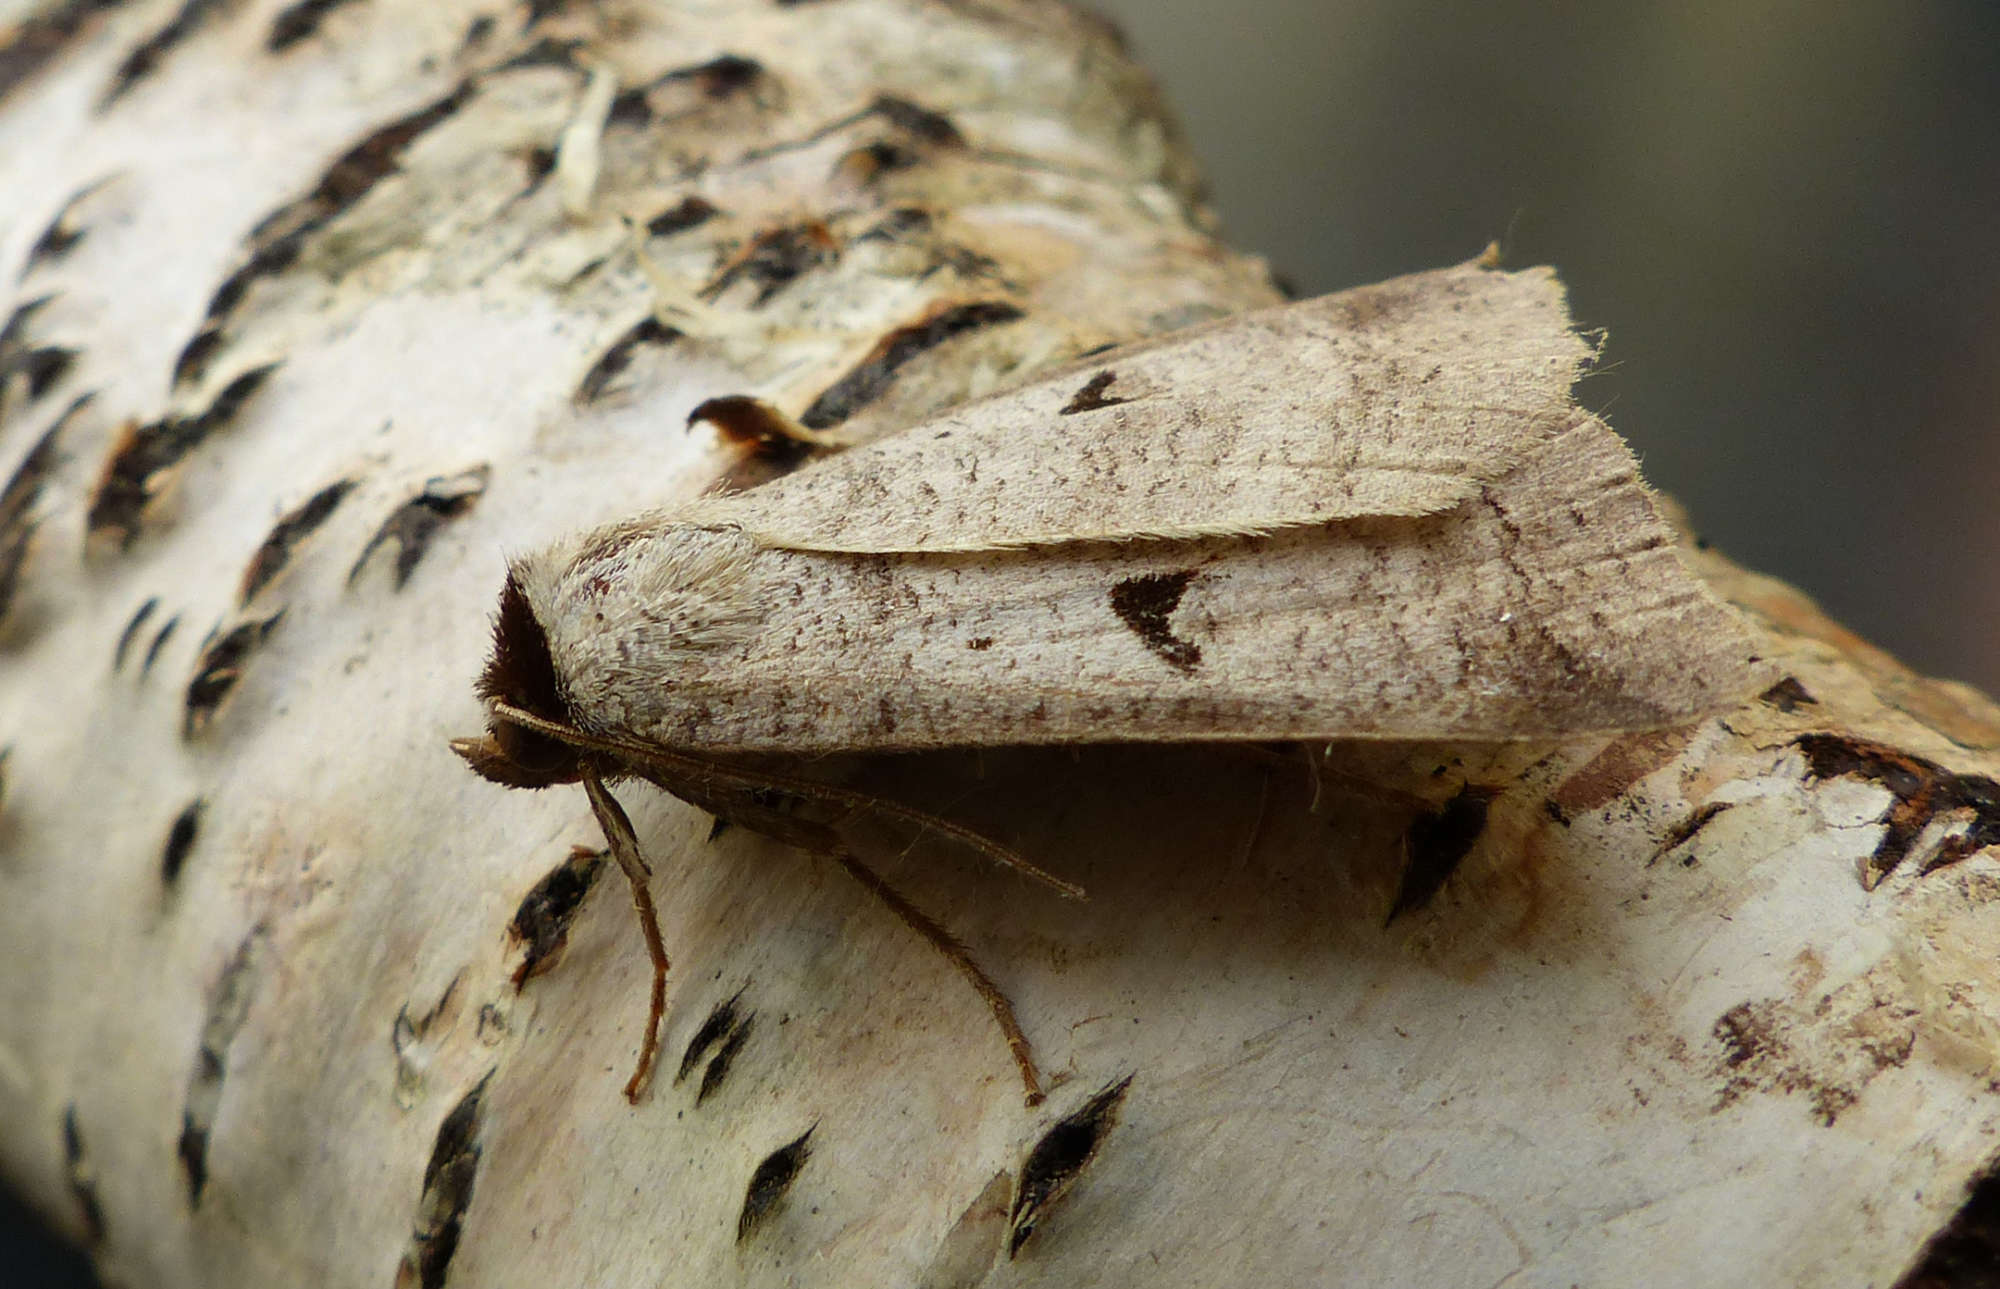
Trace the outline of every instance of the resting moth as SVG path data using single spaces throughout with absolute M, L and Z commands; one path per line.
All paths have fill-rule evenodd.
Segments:
M 962 828 L 769 766 L 782 758 L 1002 745 L 1374 739 L 1545 740 L 1687 723 L 1724 708 L 1760 686 L 1745 627 L 1685 569 L 1627 446 L 1570 396 L 1591 347 L 1571 328 L 1559 282 L 1547 268 L 1508 273 L 1470 264 L 1226 319 L 1100 355 L 758 486 L 588 530 L 511 562 L 479 691 L 489 710 L 488 733 L 453 745 L 485 778 L 517 788 L 581 782 L 632 889 L 655 969 L 647 1035 L 627 1095 L 636 1099 L 651 1070 L 668 969 L 637 841 L 607 782 L 643 779 L 730 823 L 835 859 L 950 958 L 979 990 L 1007 1038 L 1032 1104 L 1040 1090 L 1030 1048 L 1006 998 L 953 939 L 852 855 L 810 805 L 865 806 L 918 821 L 1061 888 L 1067 885 Z

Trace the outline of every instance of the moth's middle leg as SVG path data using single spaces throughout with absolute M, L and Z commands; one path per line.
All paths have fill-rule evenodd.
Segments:
M 852 878 L 883 902 L 963 974 L 988 1007 L 1001 1031 L 1022 1078 L 1028 1107 L 1037 1106 L 1044 1098 L 1030 1043 L 1020 1025 L 1010 1000 L 980 967 L 963 944 L 886 882 L 881 876 L 852 856 L 843 846 L 834 845 L 821 851 L 844 869 Z
M 648 1019 L 642 1041 L 638 1065 L 623 1091 L 629 1102 L 636 1104 L 649 1082 L 659 1047 L 659 1035 L 665 1008 L 665 982 L 669 964 L 649 886 L 651 871 L 640 853 L 634 830 L 626 813 L 586 761 L 581 780 L 611 852 L 623 870 L 631 888 L 634 908 L 642 928 L 653 970 Z

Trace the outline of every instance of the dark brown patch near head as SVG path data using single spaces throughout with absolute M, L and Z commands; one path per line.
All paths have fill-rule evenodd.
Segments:
M 1107 396 L 1106 392 L 1117 379 L 1115 371 L 1105 370 L 1094 374 L 1059 411 L 1059 415 L 1067 416 L 1123 404 L 1132 400 L 1123 397 Z
M 1196 575 L 1195 570 L 1183 570 L 1171 573 L 1149 574 L 1122 580 L 1113 586 L 1109 595 L 1110 606 L 1115 615 L 1137 636 L 1147 649 L 1180 671 L 1191 672 L 1200 663 L 1202 655 L 1199 646 L 1174 636 L 1169 620 Z
M 739 1215 L 736 1239 L 739 1244 L 773 1212 L 793 1184 L 810 1155 L 809 1142 L 816 1125 L 771 1153 L 753 1171 Z
M 1000 300 L 941 307 L 919 322 L 892 330 L 881 338 L 864 360 L 821 393 L 800 419 L 809 429 L 820 430 L 835 426 L 880 397 L 888 388 L 900 368 L 921 354 L 964 332 L 1014 321 L 1024 316 L 1018 307 Z
M 1070 1189 L 1098 1152 L 1116 1120 L 1132 1079 L 1129 1075 L 1102 1090 L 1044 1133 L 1030 1152 L 1022 1168 L 1008 1223 L 1007 1257 L 1014 1258 L 1045 1216 Z
M 501 594 L 495 619 L 492 652 L 476 683 L 475 691 L 483 701 L 499 701 L 559 724 L 572 724 L 546 634 L 514 573 L 510 572 Z M 539 787 L 574 781 L 579 771 L 575 750 L 548 736 L 496 718 L 490 722 L 485 747 L 453 745 L 482 776 L 509 786 Z M 474 754 L 483 749 L 499 759 L 497 763 Z
M 602 851 L 580 846 L 573 849 L 568 859 L 544 876 L 524 898 L 509 926 L 509 935 L 524 946 L 523 959 L 510 978 L 518 994 L 528 980 L 552 968 L 566 945 L 568 931 L 581 905 L 602 871 L 605 855 Z
M 1385 926 L 1403 914 L 1423 908 L 1437 895 L 1477 842 L 1485 829 L 1491 803 L 1502 793 L 1499 787 L 1467 783 L 1440 809 L 1422 813 L 1412 820 L 1407 833 L 1407 861 L 1397 895 L 1385 920 Z

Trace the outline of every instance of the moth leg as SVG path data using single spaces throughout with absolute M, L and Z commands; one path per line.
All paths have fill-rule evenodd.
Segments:
M 638 1065 L 623 1091 L 629 1102 L 636 1104 L 650 1079 L 659 1046 L 659 1034 L 665 1010 L 665 982 L 669 964 L 649 886 L 651 870 L 642 857 L 630 819 L 594 770 L 585 760 L 582 771 L 582 782 L 611 852 L 621 866 L 631 888 L 634 909 L 638 917 L 653 969 L 648 1019 L 642 1040 Z
M 876 896 L 959 970 L 986 1003 L 1001 1031 L 1022 1078 L 1029 1108 L 1040 1104 L 1044 1097 L 1030 1044 L 1016 1017 L 1011 1002 L 957 939 L 893 888 L 881 876 L 849 854 L 845 848 L 836 846 L 824 852 L 870 893 Z

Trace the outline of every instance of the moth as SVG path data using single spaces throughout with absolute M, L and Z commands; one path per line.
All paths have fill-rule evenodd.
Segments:
M 1072 893 L 1074 888 L 950 822 L 815 779 L 796 766 L 821 755 L 1035 744 L 1328 740 L 1548 740 L 1691 723 L 1758 689 L 1755 647 L 1743 624 L 1686 569 L 1625 444 L 1570 396 L 1593 347 L 1573 330 L 1553 271 L 1498 272 L 1474 263 L 1226 319 L 1101 354 L 739 493 L 711 496 L 574 535 L 510 564 L 478 693 L 488 709 L 487 733 L 453 745 L 480 775 L 511 788 L 580 783 L 630 884 L 654 969 L 647 1027 L 627 1096 L 637 1100 L 653 1065 L 668 965 L 636 836 L 608 783 L 644 780 L 732 824 L 832 858 L 944 953 L 983 996 L 1009 1046 L 1032 1105 L 1041 1095 L 1031 1049 L 1006 997 L 956 941 L 852 854 L 825 813 L 861 807 L 923 825 Z

